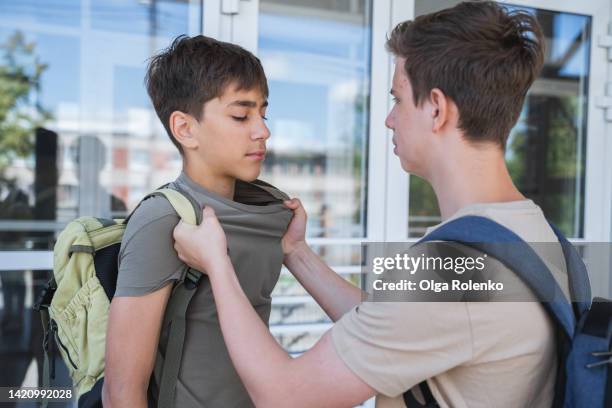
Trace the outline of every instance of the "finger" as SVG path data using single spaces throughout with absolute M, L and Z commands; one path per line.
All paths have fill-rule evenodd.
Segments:
M 295 198 L 291 201 L 294 201 L 295 205 L 299 207 L 302 207 L 302 203 L 300 199 L 299 198 Z
M 179 244 L 175 242 L 174 247 L 174 249 L 177 254 L 178 258 L 182 261 L 182 255 L 181 253 Z
M 294 199 L 284 201 L 285 206 L 293 210 L 294 210 L 299 207 L 300 203 L 301 204 L 299 200 L 296 198 L 292 198 Z
M 175 241 L 178 240 L 178 239 L 182 232 L 183 227 L 183 221 L 181 220 L 176 226 L 173 231 L 173 237 Z
M 304 208 L 301 202 L 298 198 L 295 198 L 296 206 L 293 210 L 295 215 L 306 216 L 306 213 Z

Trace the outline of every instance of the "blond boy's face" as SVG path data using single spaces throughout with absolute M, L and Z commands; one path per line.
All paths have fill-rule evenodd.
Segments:
M 216 176 L 229 177 L 246 181 L 252 181 L 259 176 L 266 151 L 266 141 L 270 136 L 270 132 L 265 122 L 265 115 L 268 103 L 259 89 L 243 90 L 236 90 L 234 86 L 228 86 L 222 95 L 205 103 L 202 118 L 199 122 L 195 131 L 195 135 L 198 140 L 198 148 L 193 151 L 190 159 L 201 160 L 209 171 Z
M 431 115 L 429 115 L 428 102 L 424 101 L 422 106 L 415 106 L 413 97 L 412 86 L 404 68 L 405 58 L 397 57 L 395 63 L 395 68 L 391 92 L 394 98 L 394 104 L 386 119 L 385 124 L 389 129 L 393 130 L 394 153 L 399 157 L 402 168 L 406 171 L 421 176 L 425 176 L 429 152 L 429 145 L 431 141 Z

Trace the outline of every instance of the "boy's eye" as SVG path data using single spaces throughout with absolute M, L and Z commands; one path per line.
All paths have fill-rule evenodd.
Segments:
M 237 121 L 242 122 L 246 121 L 247 117 L 248 116 L 239 117 L 241 116 L 232 116 L 233 119 Z
M 269 118 L 265 116 L 261 116 L 263 117 L 261 118 L 265 120 L 263 121 L 267 121 L 268 119 Z

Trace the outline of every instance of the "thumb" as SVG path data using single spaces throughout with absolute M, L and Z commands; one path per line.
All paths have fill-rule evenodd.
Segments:
M 292 199 L 284 201 L 285 206 L 293 210 L 294 210 L 298 207 L 300 203 L 298 199 L 294 198 L 292 198 Z
M 202 213 L 204 217 L 213 217 L 215 216 L 215 212 L 213 208 L 210 206 L 205 206 Z
M 182 234 L 190 225 L 186 223 L 182 220 L 179 220 L 179 222 L 175 227 L 173 231 L 173 238 L 176 240 L 179 236 L 183 235 Z

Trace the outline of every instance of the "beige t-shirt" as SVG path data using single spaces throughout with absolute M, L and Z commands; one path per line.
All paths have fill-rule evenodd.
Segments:
M 339 356 L 354 373 L 378 392 L 375 405 L 382 408 L 405 407 L 402 394 L 426 379 L 435 398 L 441 407 L 550 407 L 552 403 L 556 371 L 556 349 L 552 322 L 541 305 L 535 302 L 364 302 L 343 316 L 332 329 L 333 344 Z M 465 207 L 454 215 L 451 219 L 466 215 L 477 215 L 489 218 L 507 227 L 527 242 L 558 242 L 539 207 L 529 200 L 515 202 L 478 204 Z M 558 252 L 552 251 L 555 259 L 544 259 L 567 297 L 568 285 L 564 259 L 559 245 Z

